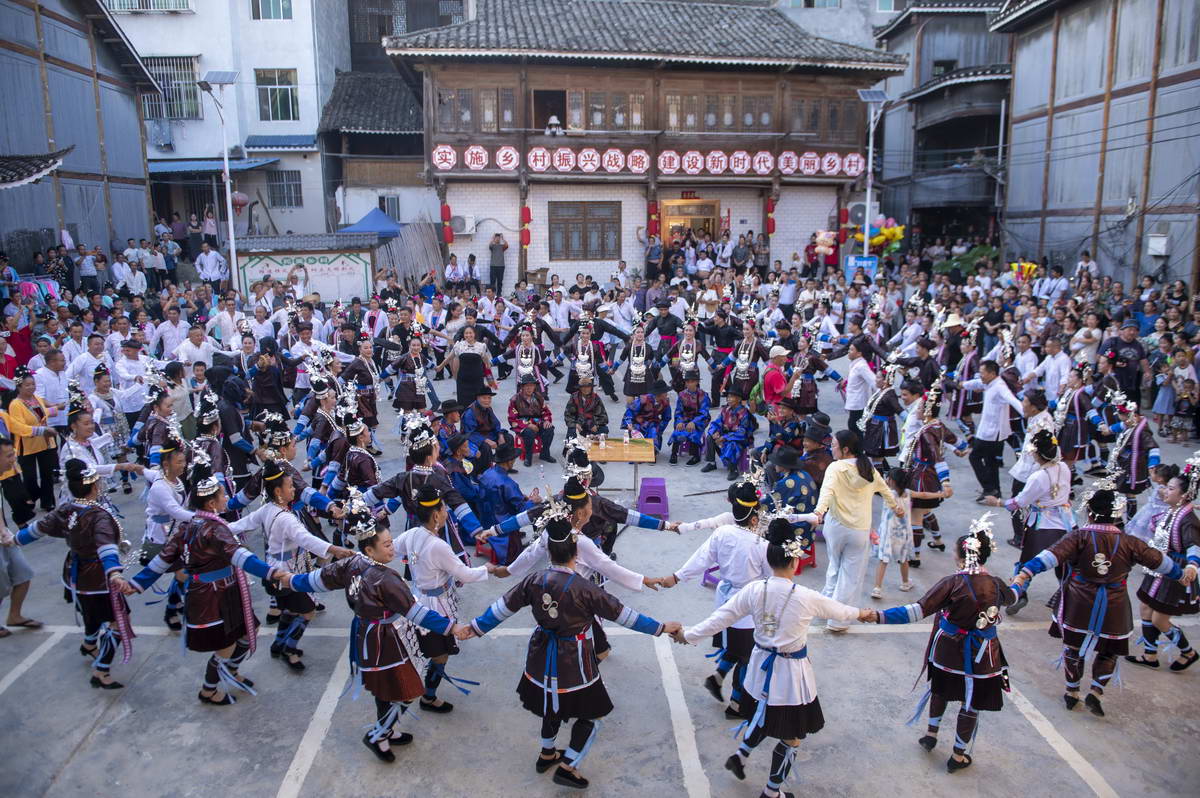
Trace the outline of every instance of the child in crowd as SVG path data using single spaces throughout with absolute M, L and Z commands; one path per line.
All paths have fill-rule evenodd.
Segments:
M 1160 464 L 1150 469 L 1151 489 L 1148 503 L 1139 509 L 1126 525 L 1125 532 L 1146 542 L 1150 542 L 1154 535 L 1155 527 L 1158 517 L 1169 509 L 1162 497 L 1163 490 L 1168 482 L 1180 473 L 1180 467 L 1174 464 Z
M 1152 409 L 1155 422 L 1158 426 L 1160 436 L 1167 437 L 1172 434 L 1168 428 L 1172 427 L 1173 417 L 1176 412 L 1176 397 L 1177 393 L 1172 375 L 1172 366 L 1168 358 L 1162 358 L 1155 367 L 1154 381 L 1156 393 Z
M 894 492 L 903 511 L 902 516 L 885 505 L 881 515 L 878 530 L 872 530 L 870 538 L 879 562 L 871 595 L 873 599 L 882 599 L 882 582 L 888 563 L 895 561 L 899 563 L 901 580 L 899 588 L 902 592 L 910 591 L 914 585 L 909 581 L 909 561 L 912 555 L 914 544 L 911 525 L 911 500 L 914 495 L 927 496 L 923 493 L 912 493 L 908 491 L 909 473 L 906 469 L 894 467 L 888 471 L 886 479 L 888 486 Z
M 1193 435 L 1192 425 L 1197 405 L 1200 400 L 1197 390 L 1197 382 L 1192 379 L 1185 379 L 1176 397 L 1174 415 L 1172 423 L 1170 440 L 1174 443 L 1186 443 Z

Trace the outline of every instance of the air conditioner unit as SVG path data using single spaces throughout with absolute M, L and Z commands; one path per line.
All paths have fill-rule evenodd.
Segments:
M 458 215 L 450 217 L 450 225 L 455 235 L 470 236 L 474 234 L 476 226 L 476 217 L 473 215 Z
M 855 225 L 863 225 L 866 212 L 866 204 L 863 202 L 856 202 L 850 204 L 848 208 L 849 214 L 849 223 Z M 873 203 L 874 204 L 878 212 L 878 203 Z

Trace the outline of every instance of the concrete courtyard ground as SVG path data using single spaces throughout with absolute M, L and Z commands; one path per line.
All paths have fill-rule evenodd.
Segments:
M 113 668 L 126 690 L 105 692 L 87 686 L 87 662 L 76 653 L 81 635 L 58 584 L 64 544 L 47 539 L 25 549 L 37 572 L 25 613 L 48 624 L 42 631 L 17 630 L 0 644 L 0 738 L 6 753 L 0 776 L 0 796 L 458 796 L 564 795 L 571 792 L 534 773 L 539 721 L 521 709 L 514 693 L 533 619 L 523 612 L 485 639 L 465 642 L 449 673 L 482 682 L 468 697 L 443 684 L 441 695 L 457 705 L 448 716 L 420 713 L 404 723 L 417 737 L 390 766 L 377 762 L 359 741 L 374 712 L 372 700 L 347 690 L 349 612 L 341 595 L 332 595 L 302 641 L 308 670 L 295 674 L 267 655 L 267 638 L 243 669 L 259 690 L 231 707 L 207 707 L 196 700 L 205 657 L 180 651 L 180 641 L 161 624 L 161 607 L 131 600 L 137 637 L 132 662 Z M 1052 579 L 1035 581 L 1029 608 L 1000 627 L 1014 687 L 1001 713 L 982 713 L 973 767 L 950 776 L 944 770 L 953 735 L 949 727 L 930 755 L 915 744 L 923 726 L 904 727 L 924 686 L 914 689 L 930 624 L 895 627 L 857 626 L 838 638 L 814 629 L 808 642 L 827 725 L 804 743 L 787 788 L 799 794 L 841 796 L 1043 795 L 1160 796 L 1195 794 L 1196 741 L 1200 732 L 1200 668 L 1178 673 L 1122 667 L 1123 686 L 1109 691 L 1104 719 L 1062 707 L 1062 674 L 1053 667 L 1060 648 L 1045 632 Z M 606 720 L 583 770 L 597 795 L 756 796 L 769 766 L 770 746 L 757 750 L 741 783 L 721 767 L 734 745 L 730 722 L 700 684 L 711 668 L 707 647 L 685 647 L 630 632 L 613 636 L 614 652 L 601 668 L 616 709 Z M 665 456 L 640 475 L 666 477 L 672 520 L 691 520 L 724 511 L 724 473 L 666 465 Z M 649 575 L 663 575 L 679 567 L 705 537 L 629 529 L 615 546 L 621 564 Z M 700 621 L 712 608 L 712 591 L 692 582 L 667 591 L 635 593 L 613 586 L 619 599 L 661 620 Z M 972 502 L 977 487 L 966 460 L 949 458 L 957 494 L 938 511 L 944 533 L 952 540 L 983 510 Z M 913 600 L 954 567 L 950 555 L 930 552 L 914 575 L 915 591 L 900 594 L 895 569 L 885 577 L 884 600 L 873 603 L 864 589 L 859 604 L 887 607 Z M 462 590 L 464 617 L 473 617 L 512 583 L 492 580 Z M 382 468 L 386 476 L 402 467 L 390 408 L 384 411 Z M 116 495 L 129 538 L 140 539 L 144 510 L 136 495 Z M 561 484 L 558 466 L 534 467 L 516 477 L 524 488 Z M 822 403 L 840 429 L 846 416 L 832 384 L 822 384 Z M 630 487 L 632 467 L 609 463 L 605 487 Z M 827 560 L 820 544 L 817 569 L 805 569 L 799 582 L 820 589 Z M 1016 552 L 1001 542 L 992 571 L 1006 574 Z M 1164 460 L 1183 463 L 1190 450 L 1163 443 Z M 560 424 L 565 382 L 552 388 L 552 407 Z M 511 379 L 495 401 L 502 416 L 512 392 Z M 1007 517 L 1001 513 L 995 537 L 1008 538 Z M 255 584 L 256 610 L 262 616 L 267 599 Z M 614 427 L 623 408 L 608 404 Z M 450 381 L 436 384 L 442 394 L 453 393 Z M 635 498 L 628 492 L 609 495 L 627 503 Z M 1184 623 L 1190 635 L 1200 637 L 1200 626 Z

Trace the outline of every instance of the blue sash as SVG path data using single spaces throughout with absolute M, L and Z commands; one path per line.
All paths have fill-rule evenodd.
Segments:
M 778 657 L 797 660 L 807 658 L 807 646 L 795 652 L 785 653 L 773 648 L 769 648 L 756 643 L 756 647 L 769 652 L 761 665 L 761 669 L 766 674 L 761 697 L 758 701 L 756 712 L 750 721 L 744 722 L 735 728 L 735 736 L 744 728 L 747 734 L 765 723 L 765 715 L 768 703 L 770 686 L 773 678 L 775 662 Z

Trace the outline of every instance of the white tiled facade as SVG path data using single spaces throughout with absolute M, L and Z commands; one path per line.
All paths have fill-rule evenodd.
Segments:
M 533 270 L 547 266 L 569 284 L 580 271 L 602 283 L 616 270 L 616 261 L 549 261 L 548 201 L 620 201 L 622 206 L 621 253 L 631 268 L 639 269 L 643 266 L 645 229 L 647 219 L 644 183 L 571 184 L 530 184 L 528 198 L 532 213 L 528 267 Z M 501 232 L 510 244 L 506 260 L 505 291 L 515 285 L 520 246 L 520 199 L 516 182 L 448 182 L 446 200 L 454 215 L 475 215 L 477 228 L 474 236 L 457 236 L 450 249 L 463 264 L 472 252 L 485 267 L 489 258 L 488 245 L 494 232 Z M 802 253 L 811 233 L 836 221 L 838 206 L 837 187 L 824 185 L 792 186 L 782 186 L 775 212 L 776 232 L 772 239 L 772 258 L 782 260 L 786 267 L 793 251 Z M 759 188 L 671 185 L 660 186 L 658 197 L 660 201 L 681 198 L 684 191 L 692 191 L 698 199 L 719 201 L 722 218 L 727 214 L 734 235 L 751 230 L 756 234 L 764 230 L 763 196 Z

